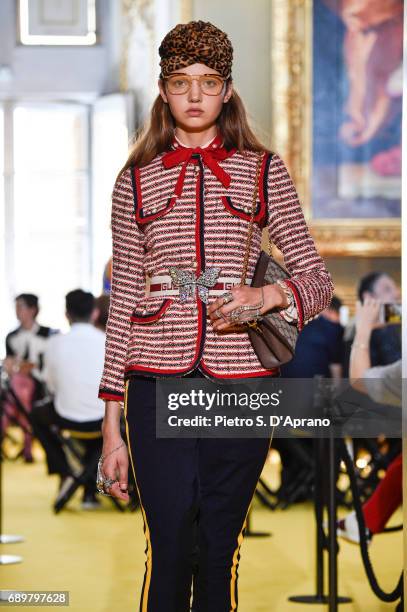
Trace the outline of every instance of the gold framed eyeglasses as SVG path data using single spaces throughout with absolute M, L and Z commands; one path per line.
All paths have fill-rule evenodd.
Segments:
M 167 85 L 167 89 L 170 94 L 179 95 L 185 94 L 190 90 L 193 80 L 197 80 L 202 94 L 215 96 L 220 94 L 222 91 L 224 83 L 229 77 L 224 78 L 218 75 L 213 74 L 193 75 L 189 75 L 182 73 L 174 73 L 163 79 Z

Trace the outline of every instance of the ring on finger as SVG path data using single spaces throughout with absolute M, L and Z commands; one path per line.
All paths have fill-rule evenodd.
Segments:
M 242 311 L 241 312 L 241 307 L 236 307 L 229 315 L 229 316 L 232 321 L 238 321 L 240 315 Z
M 224 305 L 232 301 L 233 301 L 234 297 L 232 293 L 230 292 L 226 293 L 222 296 L 223 301 L 223 305 Z
M 103 487 L 105 490 L 110 489 L 117 480 L 116 479 L 106 478 L 103 482 Z

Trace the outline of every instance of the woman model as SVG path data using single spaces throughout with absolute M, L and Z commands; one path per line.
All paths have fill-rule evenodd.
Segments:
M 147 545 L 145 571 L 140 606 L 142 612 L 189 612 L 192 585 L 193 589 L 192 611 L 223 612 L 237 609 L 237 569 L 248 510 L 270 446 L 271 439 L 173 439 L 155 438 L 155 382 L 158 377 L 203 376 L 213 380 L 260 378 L 279 375 L 279 369 L 264 369 L 251 346 L 246 327 L 240 323 L 276 308 L 300 329 L 329 304 L 333 290 L 332 280 L 310 236 L 294 186 L 281 157 L 266 150 L 249 129 L 243 103 L 234 89 L 231 75 L 233 50 L 227 35 L 209 23 L 200 21 L 178 25 L 166 35 L 159 49 L 161 70 L 158 95 L 152 108 L 150 122 L 137 141 L 115 184 L 112 201 L 113 271 L 104 371 L 98 396 L 106 401 L 103 435 L 102 475 L 105 492 L 127 502 L 128 451 L 139 495 Z M 291 279 L 261 289 L 249 286 L 260 251 L 262 227 L 267 227 L 271 240 L 282 250 Z M 258 199 L 246 285 L 239 288 L 259 157 L 261 161 L 258 185 Z M 119 424 L 122 400 L 124 404 L 128 449 L 121 438 Z M 151 280 L 146 294 L 146 276 Z

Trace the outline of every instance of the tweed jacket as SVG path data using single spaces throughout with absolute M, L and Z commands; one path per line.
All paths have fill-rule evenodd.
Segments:
M 218 165 L 231 177 L 229 187 L 224 186 L 196 153 L 186 166 L 181 196 L 175 188 L 180 174 L 180 166 L 164 167 L 162 154 L 158 155 L 145 167 L 131 167 L 124 172 L 115 184 L 112 197 L 113 266 L 110 308 L 106 333 L 105 363 L 98 396 L 103 399 L 123 400 L 125 380 L 132 375 L 173 377 L 185 375 L 197 367 L 210 379 L 229 379 L 280 375 L 279 368 L 268 370 L 261 365 L 252 347 L 246 331 L 215 333 L 207 316 L 207 306 L 197 293 L 183 303 L 178 296 L 149 296 L 147 278 L 168 274 L 169 266 L 178 266 L 193 272 L 197 277 L 208 268 L 219 268 L 223 276 L 240 279 L 252 204 L 258 155 L 252 152 L 232 150 Z M 279 154 L 265 153 L 262 161 L 253 236 L 248 268 L 248 279 L 252 277 L 261 248 L 262 229 L 266 227 L 271 240 L 281 251 L 291 277 L 286 281 L 294 295 L 298 317 L 295 323 L 299 329 L 329 305 L 333 292 L 333 282 L 309 232 L 294 184 Z

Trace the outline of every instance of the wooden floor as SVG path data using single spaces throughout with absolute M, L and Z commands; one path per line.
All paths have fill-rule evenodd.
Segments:
M 139 597 L 144 569 L 144 554 L 145 544 L 140 512 L 119 514 L 108 499 L 102 498 L 103 507 L 93 511 L 80 511 L 80 494 L 72 500 L 67 508 L 56 516 L 50 508 L 57 489 L 57 478 L 47 476 L 42 451 L 35 447 L 35 464 L 5 462 L 3 470 L 3 533 L 14 533 L 24 535 L 24 543 L 0 546 L 2 554 L 20 554 L 23 558 L 23 563 L 0 567 L 2 589 L 66 590 L 70 592 L 70 611 L 102 612 L 139 612 Z M 314 584 L 314 525 L 311 503 L 298 504 L 284 511 L 269 511 L 255 500 L 253 504 L 252 529 L 273 532 L 269 538 L 246 538 L 242 545 L 239 572 L 239 612 L 271 612 L 327 610 L 327 606 L 295 604 L 288 601 L 289 595 L 313 593 Z M 395 609 L 395 604 L 383 604 L 372 594 L 365 577 L 358 548 L 344 541 L 340 546 L 339 565 L 340 594 L 350 596 L 354 603 L 339 606 L 342 612 L 371 612 Z M 375 537 L 371 549 L 371 558 L 382 587 L 389 590 L 394 588 L 402 567 L 402 534 L 398 532 Z M 266 478 L 273 478 L 272 455 L 265 469 Z M 392 519 L 392 524 L 401 523 L 402 514 L 400 509 Z

